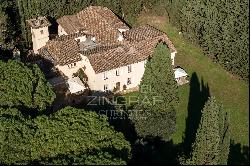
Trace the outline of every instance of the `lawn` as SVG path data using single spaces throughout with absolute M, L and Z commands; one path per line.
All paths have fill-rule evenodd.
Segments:
M 230 127 L 231 137 L 234 142 L 249 146 L 249 105 L 248 107 L 249 99 L 249 87 L 247 82 L 240 80 L 226 71 L 220 66 L 214 63 L 206 56 L 205 56 L 200 47 L 185 40 L 175 27 L 171 26 L 166 18 L 161 17 L 142 15 L 138 20 L 137 25 L 149 24 L 167 33 L 167 34 L 176 47 L 178 52 L 175 60 L 175 64 L 184 68 L 188 72 L 190 83 L 179 87 L 180 103 L 177 108 L 177 131 L 173 137 L 173 141 L 177 144 L 182 142 L 185 135 L 185 130 L 195 127 L 191 124 L 198 123 L 195 115 L 198 115 L 206 100 L 209 92 L 210 96 L 215 96 L 217 100 L 222 103 L 225 109 L 229 113 L 230 121 Z M 186 122 L 187 118 L 190 125 L 186 129 Z M 137 93 L 132 93 L 125 96 L 137 95 Z M 202 89 L 198 88 L 202 85 Z

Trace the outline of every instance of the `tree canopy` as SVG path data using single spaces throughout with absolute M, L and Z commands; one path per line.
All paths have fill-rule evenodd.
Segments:
M 2 9 L 1 4 L 0 5 L 0 45 L 4 45 L 5 43 L 6 36 L 7 26 L 7 15 L 5 13 Z
M 1 152 L 0 163 L 7 164 L 26 164 L 30 163 L 45 164 L 79 164 L 83 165 L 88 164 L 96 164 L 115 165 L 126 164 L 130 158 L 130 152 L 131 150 L 129 142 L 126 141 L 122 133 L 117 132 L 108 124 L 106 116 L 101 116 L 93 112 L 67 107 L 48 116 L 45 115 L 39 116 L 34 119 L 25 119 L 19 111 L 15 109 L 9 110 L 0 109 L 1 116 L 0 117 L 0 146 Z
M 185 37 L 191 41 L 199 44 L 203 47 L 207 54 L 214 58 L 219 63 L 227 70 L 244 78 L 248 78 L 249 72 L 249 8 L 249 0 L 224 0 L 220 1 L 214 0 L 189 0 L 182 10 L 181 21 L 181 26 Z
M 140 88 L 139 101 L 136 110 L 140 113 L 138 117 L 134 118 L 132 116 L 132 121 L 134 122 L 135 128 L 137 132 L 140 136 L 147 137 L 159 137 L 165 140 L 169 140 L 174 132 L 175 130 L 175 125 L 176 117 L 175 108 L 178 103 L 178 97 L 177 84 L 174 78 L 174 72 L 172 66 L 170 55 L 170 52 L 166 45 L 160 42 L 156 47 L 154 52 L 151 58 L 147 62 L 144 74 L 140 84 Z M 147 117 L 143 118 L 144 114 Z
M 217 103 L 214 97 L 211 97 L 205 105 L 202 111 L 202 115 L 200 123 L 198 130 L 196 134 L 196 139 L 193 145 L 191 156 L 191 158 L 186 160 L 183 164 L 194 165 L 226 165 L 227 163 L 229 151 L 230 141 L 229 132 L 229 128 L 228 115 L 224 111 L 222 105 Z
M 37 109 L 42 110 L 51 105 L 55 97 L 55 95 L 50 84 L 46 80 L 44 75 L 40 69 L 37 65 L 26 65 L 21 62 L 15 61 L 8 61 L 7 63 L 0 61 L 0 106 L 11 107 L 22 107 L 26 109 Z

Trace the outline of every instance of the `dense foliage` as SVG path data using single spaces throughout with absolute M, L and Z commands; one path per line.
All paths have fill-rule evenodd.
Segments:
M 224 0 L 220 1 L 214 0 L 190 0 L 187 4 L 182 10 L 181 21 L 181 26 L 185 36 L 191 41 L 199 43 L 205 50 L 207 54 L 213 57 L 225 68 L 229 71 L 242 77 L 247 79 L 249 72 L 249 47 L 248 49 L 249 41 L 249 0 Z
M 0 7 L 0 45 L 6 44 L 5 43 L 5 39 L 7 38 L 6 34 L 7 28 L 7 17 L 4 11 L 3 12 L 1 5 Z
M 25 164 L 29 163 L 46 164 L 94 164 L 115 165 L 126 164 L 130 157 L 130 144 L 127 142 L 122 134 L 117 132 L 108 124 L 106 116 L 100 116 L 93 112 L 67 107 L 49 116 L 39 116 L 34 119 L 25 119 L 18 110 L 14 109 L 5 110 L 0 108 L 0 163 L 7 164 Z
M 211 97 L 205 105 L 202 111 L 202 115 L 200 123 L 198 130 L 196 134 L 196 139 L 193 145 L 193 150 L 191 154 L 191 158 L 185 161 L 184 164 L 193 165 L 226 165 L 228 160 L 229 148 L 230 144 L 229 129 L 229 125 L 227 113 L 223 109 L 222 105 L 217 103 L 214 97 Z
M 176 120 L 174 107 L 178 104 L 178 94 L 176 81 L 174 79 L 174 73 L 172 68 L 170 56 L 170 52 L 166 45 L 160 42 L 156 47 L 153 55 L 151 59 L 147 62 L 144 74 L 140 84 L 140 90 L 139 101 L 136 110 L 144 110 L 138 113 L 146 113 L 146 117 L 144 119 L 142 114 L 139 114 L 137 118 L 132 118 L 137 132 L 139 136 L 146 137 L 159 137 L 164 140 L 169 140 L 174 132 L 175 130 L 175 122 Z
M 50 84 L 46 80 L 44 75 L 40 69 L 37 65 L 26 65 L 20 62 L 16 61 L 8 61 L 7 63 L 0 61 L 0 106 L 11 107 L 16 107 L 20 108 L 21 107 L 27 109 L 37 109 L 44 110 L 46 107 L 51 105 L 55 97 L 55 95 Z
M 121 10 L 120 1 L 112 0 L 76 0 L 72 1 L 64 0 L 38 0 L 40 1 L 34 0 L 17 0 L 17 4 L 21 21 L 21 28 L 23 37 L 25 42 L 30 45 L 31 43 L 31 37 L 30 30 L 26 23 L 26 20 L 30 19 L 35 18 L 38 16 L 49 16 L 52 22 L 61 17 L 65 15 L 75 14 L 75 13 L 80 11 L 89 6 L 90 5 L 99 5 L 108 7 L 110 9 L 118 15 L 121 15 Z
M 17 32 L 13 32 L 21 30 L 23 39 L 22 44 L 26 46 L 31 46 L 31 36 L 29 28 L 26 23 L 26 20 L 40 16 L 49 16 L 51 22 L 55 22 L 55 20 L 65 15 L 73 14 L 91 5 L 99 5 L 108 7 L 110 9 L 121 18 L 131 25 L 133 25 L 136 21 L 137 16 L 144 10 L 151 10 L 160 15 L 167 14 L 170 22 L 182 30 L 186 38 L 201 45 L 209 56 L 213 57 L 215 61 L 222 65 L 227 70 L 245 79 L 248 77 L 249 67 L 249 60 L 248 56 L 249 52 L 248 46 L 249 42 L 248 31 L 249 23 L 249 12 L 248 8 L 249 4 L 249 0 L 224 0 L 220 1 L 214 0 L 199 0 L 201 1 L 192 0 L 188 1 L 184 0 L 102 0 L 76 0 L 72 1 L 64 0 L 17 0 L 15 2 L 4 0 L 0 5 L 0 31 L 0 43 L 6 43 L 6 36 L 8 41 L 12 41 Z M 6 26 L 8 26 L 7 31 L 6 33 Z
M 30 144 L 30 140 L 34 137 L 32 136 L 34 131 L 30 120 L 25 118 L 21 113 L 19 110 L 11 108 L 5 109 L 4 109 L 0 107 L 0 164 L 13 164 L 19 162 L 20 164 L 22 163 L 26 163 L 27 160 L 29 160 L 30 150 L 31 146 Z
M 13 47 L 15 41 L 14 41 L 19 28 L 18 29 L 18 25 L 19 25 L 17 20 L 18 18 L 14 12 L 16 11 L 16 6 L 14 2 L 13 1 L 5 0 L 1 0 L 0 5 L 0 46 L 4 48 L 5 49 Z

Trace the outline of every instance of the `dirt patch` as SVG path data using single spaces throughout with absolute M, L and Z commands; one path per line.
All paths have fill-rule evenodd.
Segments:
M 167 21 L 168 23 L 168 20 L 166 16 L 153 16 L 145 13 L 141 13 L 139 17 L 138 18 L 138 22 L 139 24 L 143 24 L 158 25 L 162 25 L 166 23 Z

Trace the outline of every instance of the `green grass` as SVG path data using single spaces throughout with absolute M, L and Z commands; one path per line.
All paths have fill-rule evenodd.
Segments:
M 225 109 L 229 113 L 230 117 L 230 127 L 231 137 L 235 142 L 240 144 L 249 146 L 249 105 L 248 107 L 249 99 L 249 93 L 248 95 L 249 88 L 248 84 L 244 81 L 237 79 L 237 77 L 232 75 L 225 70 L 220 66 L 212 62 L 202 51 L 200 47 L 191 43 L 187 41 L 179 34 L 177 29 L 169 24 L 167 20 L 163 17 L 152 17 L 143 15 L 145 16 L 138 18 L 138 24 L 143 24 L 147 23 L 167 33 L 169 37 L 174 44 L 178 52 L 175 60 L 175 65 L 183 67 L 187 72 L 191 76 L 195 71 L 200 81 L 203 80 L 205 84 L 208 84 L 211 96 L 215 96 L 217 100 L 223 104 Z M 181 143 L 183 139 L 188 111 L 189 92 L 190 88 L 189 84 L 185 84 L 187 85 L 180 86 L 179 90 L 180 96 L 180 103 L 177 109 L 177 132 L 174 134 L 173 139 L 174 143 Z M 133 95 L 133 96 L 138 94 L 136 93 L 128 94 L 125 96 Z

